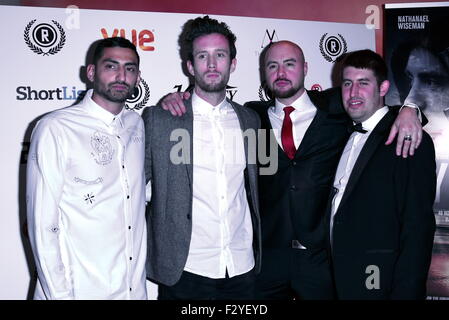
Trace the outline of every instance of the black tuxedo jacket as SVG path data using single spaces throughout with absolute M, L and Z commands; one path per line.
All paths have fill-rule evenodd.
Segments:
M 389 111 L 375 128 L 364 145 L 351 173 L 346 189 L 334 218 L 332 244 L 332 263 L 338 299 L 425 299 L 426 280 L 431 259 L 435 222 L 433 211 L 436 183 L 435 153 L 433 143 L 428 134 L 424 132 L 421 145 L 412 157 L 404 158 L 396 156 L 394 143 L 388 146 L 384 145 L 395 117 L 393 112 Z M 331 203 L 335 190 L 329 198 L 327 217 L 329 222 Z
M 278 169 L 274 175 L 259 175 L 259 192 L 263 247 L 276 249 L 291 248 L 293 240 L 297 240 L 308 249 L 321 249 L 326 248 L 326 230 L 324 224 L 324 218 L 327 201 L 333 182 L 333 178 L 339 158 L 349 136 L 347 127 L 350 120 L 342 107 L 339 87 L 322 92 L 310 91 L 306 92 L 317 108 L 317 113 L 307 131 L 292 161 L 288 158 L 281 147 L 277 145 L 277 153 Z M 269 107 L 274 105 L 274 101 L 266 102 L 249 102 L 244 105 L 256 111 L 261 116 L 261 129 L 272 129 L 267 111 Z M 269 140 L 272 133 L 266 135 Z M 273 135 L 272 140 L 276 141 Z

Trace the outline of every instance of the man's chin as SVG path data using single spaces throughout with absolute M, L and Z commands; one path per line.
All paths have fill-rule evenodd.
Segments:
M 289 98 L 293 96 L 297 91 L 294 89 L 292 88 L 288 90 L 273 90 L 275 97 L 280 98 Z

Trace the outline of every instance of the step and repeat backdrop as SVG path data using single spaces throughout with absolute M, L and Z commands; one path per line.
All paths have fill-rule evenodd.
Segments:
M 33 287 L 34 267 L 25 229 L 25 174 L 30 135 L 37 119 L 48 112 L 73 104 L 87 88 L 85 72 L 91 44 L 101 38 L 119 36 L 129 39 L 137 46 L 141 61 L 140 65 L 142 80 L 131 99 L 127 101 L 126 107 L 140 113 L 146 107 L 156 104 L 163 95 L 175 91 L 184 91 L 188 86 L 188 79 L 183 72 L 177 41 L 182 25 L 188 20 L 202 14 L 185 14 L 96 10 L 81 10 L 74 6 L 63 8 L 47 8 L 0 6 L 0 36 L 2 43 L 0 53 L 6 70 L 0 80 L 2 124 L 0 128 L 0 149 L 2 153 L 0 205 L 0 299 L 27 299 Z M 260 52 L 271 41 L 287 39 L 302 45 L 309 66 L 309 72 L 306 78 L 306 88 L 320 90 L 332 87 L 332 72 L 335 59 L 345 52 L 366 48 L 374 49 L 375 43 L 374 31 L 364 25 L 210 15 L 218 20 L 226 22 L 237 36 L 237 69 L 231 76 L 227 92 L 228 97 L 240 103 L 252 100 L 267 100 L 260 85 L 258 60 Z M 148 281 L 151 299 L 156 298 L 156 286 Z
M 434 210 L 437 226 L 433 250 L 433 256 L 427 284 L 428 299 L 449 299 L 449 140 L 449 5 L 449 1 L 440 3 L 404 4 L 396 4 L 386 5 L 385 14 L 385 57 L 389 64 L 391 87 L 386 100 L 387 104 L 402 104 L 403 102 L 414 103 L 420 106 L 429 120 L 424 129 L 430 134 L 435 144 L 437 168 L 437 191 L 434 206 Z

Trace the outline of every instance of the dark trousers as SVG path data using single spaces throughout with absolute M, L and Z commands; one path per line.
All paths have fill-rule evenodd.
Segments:
M 292 248 L 278 249 L 264 248 L 261 273 L 257 275 L 255 287 L 256 287 L 255 298 L 263 300 L 289 300 L 293 299 L 306 300 L 329 300 L 335 298 L 334 289 L 327 252 L 323 250 L 296 249 Z
M 158 288 L 158 300 L 254 300 L 254 291 L 255 275 L 253 270 L 252 270 L 244 274 L 229 278 L 213 279 L 184 271 L 179 281 L 174 286 L 167 286 L 160 284 Z

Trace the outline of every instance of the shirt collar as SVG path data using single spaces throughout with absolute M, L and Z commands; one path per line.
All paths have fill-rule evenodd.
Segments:
M 298 111 L 302 113 L 305 112 L 309 111 L 316 110 L 315 106 L 310 99 L 310 98 L 306 91 L 304 90 L 303 94 L 294 101 L 290 106 L 294 107 L 295 111 Z M 275 99 L 274 113 L 279 116 L 284 115 L 284 111 L 283 110 L 286 105 L 282 103 L 277 99 Z
M 102 121 L 109 126 L 116 126 L 117 122 L 123 129 L 124 127 L 124 107 L 119 114 L 115 115 L 105 109 L 92 100 L 93 89 L 88 90 L 84 99 L 84 106 L 88 113 L 90 113 L 94 117 Z
M 376 111 L 371 117 L 366 120 L 362 122 L 362 128 L 368 131 L 371 131 L 376 127 L 379 122 L 385 115 L 388 111 L 390 109 L 386 106 L 384 106 Z
M 194 90 L 192 97 L 192 108 L 193 112 L 202 115 L 219 115 L 226 114 L 233 109 L 229 102 L 226 100 L 226 96 L 217 106 L 214 106 L 209 103 L 197 95 Z

